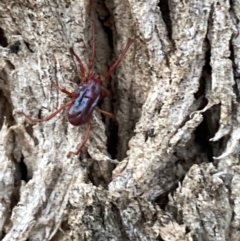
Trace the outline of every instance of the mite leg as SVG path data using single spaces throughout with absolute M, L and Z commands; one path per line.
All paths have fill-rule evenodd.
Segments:
M 88 78 L 92 73 L 92 71 L 95 58 L 96 48 L 96 25 L 95 21 L 94 12 L 92 4 L 92 2 L 90 2 L 91 11 L 92 25 L 92 52 L 91 57 L 90 59 L 88 69 L 89 67 Z
M 92 124 L 91 123 L 91 118 L 88 123 L 88 126 L 85 134 L 84 139 L 82 143 L 79 148 L 75 152 L 71 151 L 67 154 L 67 157 L 70 157 L 72 155 L 78 155 L 81 151 L 86 143 L 89 137 L 90 132 Z
M 104 89 L 106 88 L 101 87 L 101 93 L 100 91 L 101 99 L 102 99 L 106 98 L 108 94 L 106 90 Z
M 126 46 L 117 60 L 111 67 L 104 77 L 103 80 L 103 81 L 109 78 L 112 73 L 119 65 L 125 56 L 127 51 L 128 51 L 129 48 L 133 41 L 134 40 L 129 39 L 127 44 Z
M 62 106 L 57 110 L 50 115 L 44 118 L 40 119 L 36 118 L 32 118 L 32 117 L 28 115 L 23 112 L 19 111 L 15 112 L 18 114 L 21 114 L 25 116 L 26 118 L 32 122 L 36 123 L 40 122 L 44 122 L 49 120 L 51 119 L 63 110 L 69 106 L 73 104 L 71 103 L 73 103 L 75 99 L 73 100 L 72 100 L 68 102 Z
M 98 112 L 103 114 L 109 117 L 110 118 L 114 118 L 114 115 L 112 113 L 99 109 L 101 108 L 95 107 L 96 111 L 98 111 Z M 101 88 L 101 99 L 103 99 L 107 97 L 107 95 L 108 95 L 106 90 L 102 87 Z
M 58 90 L 66 94 L 67 95 L 69 95 L 67 96 L 71 98 L 75 98 L 79 95 L 78 94 L 74 92 L 70 92 L 64 88 L 62 88 L 56 84 L 57 83 L 52 82 L 53 86 Z
M 83 81 L 84 81 L 86 77 L 85 76 L 85 69 L 83 65 L 81 60 L 74 51 L 73 48 L 70 48 L 70 53 L 74 56 L 75 56 L 76 59 L 79 65 L 79 67 Z
M 97 108 L 95 108 L 97 112 L 98 110 L 98 112 L 103 114 L 109 117 L 110 118 L 114 118 L 114 115 L 112 113 L 99 109 L 101 108 L 96 107 Z

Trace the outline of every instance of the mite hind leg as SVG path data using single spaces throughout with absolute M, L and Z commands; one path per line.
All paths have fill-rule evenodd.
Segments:
M 76 150 L 78 151 L 70 151 L 67 155 L 67 157 L 70 157 L 72 155 L 78 155 L 81 151 L 85 145 L 89 137 L 91 128 L 92 127 L 91 118 L 88 122 L 88 126 L 85 134 L 84 139 L 82 143 L 78 149 Z
M 109 117 L 110 118 L 114 118 L 114 115 L 111 113 L 103 110 L 97 107 L 95 108 L 97 112 L 98 110 L 98 112 L 103 114 Z

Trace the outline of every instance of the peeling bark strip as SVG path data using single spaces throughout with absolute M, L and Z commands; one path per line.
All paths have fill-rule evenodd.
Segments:
M 91 26 L 89 0 L 63 1 L 11 1 L 1 0 L 0 5 L 0 218 L 0 239 L 4 241 L 43 240 L 153 240 L 176 241 L 183 240 L 232 241 L 239 240 L 240 204 L 240 181 L 239 158 L 240 120 L 239 112 L 240 74 L 240 1 L 190 0 L 186 1 L 172 0 L 114 0 L 110 1 L 98 0 L 93 1 L 97 19 L 96 73 L 103 75 L 122 50 L 129 37 L 135 38 L 134 45 L 110 81 L 106 85 L 110 97 L 101 104 L 103 108 L 114 113 L 117 120 L 106 120 L 94 111 L 92 132 L 80 160 L 76 157 L 66 158 L 66 154 L 81 142 L 86 126 L 78 127 L 70 126 L 65 115 L 58 115 L 50 122 L 34 125 L 26 122 L 23 117 L 15 115 L 15 111 L 23 111 L 35 117 L 44 117 L 68 100 L 51 87 L 52 80 L 68 90 L 74 90 L 79 82 L 79 69 L 68 50 L 73 47 L 86 65 L 89 61 L 91 36 Z M 116 168 L 112 163 L 120 161 Z

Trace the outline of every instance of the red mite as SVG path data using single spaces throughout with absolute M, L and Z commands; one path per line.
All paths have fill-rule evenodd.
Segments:
M 93 72 L 93 68 L 95 57 L 95 53 L 96 49 L 95 44 L 96 40 L 95 33 L 95 23 L 92 10 L 92 20 L 93 24 L 92 29 L 92 34 L 93 38 L 92 43 L 92 52 L 90 60 L 88 67 L 88 71 L 87 76 L 85 73 L 86 71 L 84 67 L 80 58 L 76 54 L 72 47 L 70 50 L 71 54 L 75 57 L 79 65 L 82 81 L 75 92 L 70 92 L 67 90 L 58 86 L 56 83 L 53 83 L 54 87 L 65 94 L 72 99 L 64 104 L 57 110 L 48 116 L 41 119 L 33 118 L 23 112 L 15 112 L 18 114 L 22 114 L 29 120 L 36 123 L 39 122 L 43 122 L 47 121 L 51 119 L 63 110 L 69 107 L 68 112 L 68 119 L 71 124 L 75 126 L 84 125 L 82 124 L 88 123 L 88 125 L 83 142 L 78 149 L 74 152 L 70 151 L 67 156 L 69 157 L 73 154 L 78 155 L 81 151 L 88 139 L 91 128 L 92 115 L 95 108 L 97 111 L 110 117 L 113 117 L 113 114 L 107 112 L 97 107 L 97 105 L 100 99 L 104 99 L 107 95 L 106 90 L 102 87 L 102 83 L 109 78 L 112 73 L 119 65 L 122 60 L 126 54 L 133 40 L 129 39 L 126 46 L 117 60 L 111 67 L 108 71 L 103 78 L 102 78 Z

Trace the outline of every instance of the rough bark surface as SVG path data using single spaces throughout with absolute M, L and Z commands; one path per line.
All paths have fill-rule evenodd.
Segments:
M 110 95 L 101 103 L 101 108 L 114 113 L 116 119 L 110 120 L 94 112 L 90 137 L 80 157 L 74 156 L 67 158 L 67 153 L 78 148 L 87 126 L 74 127 L 68 122 L 65 112 L 45 123 L 33 124 L 15 111 L 23 111 L 35 117 L 47 116 L 67 101 L 67 97 L 53 88 L 52 81 L 73 92 L 80 80 L 78 66 L 68 50 L 72 46 L 87 68 L 91 52 L 91 12 L 89 0 L 8 1 L 2 0 L 0 6 L 0 218 L 0 239 L 4 241 L 69 240 L 162 240 L 166 241 L 185 240 L 198 240 L 231 241 L 240 240 L 240 179 L 239 156 L 240 122 L 239 110 L 240 94 L 240 0 L 234 0 L 182 0 L 93 0 L 97 34 L 95 72 L 103 76 L 120 53 L 130 37 L 135 40 L 119 67 L 104 85 Z

